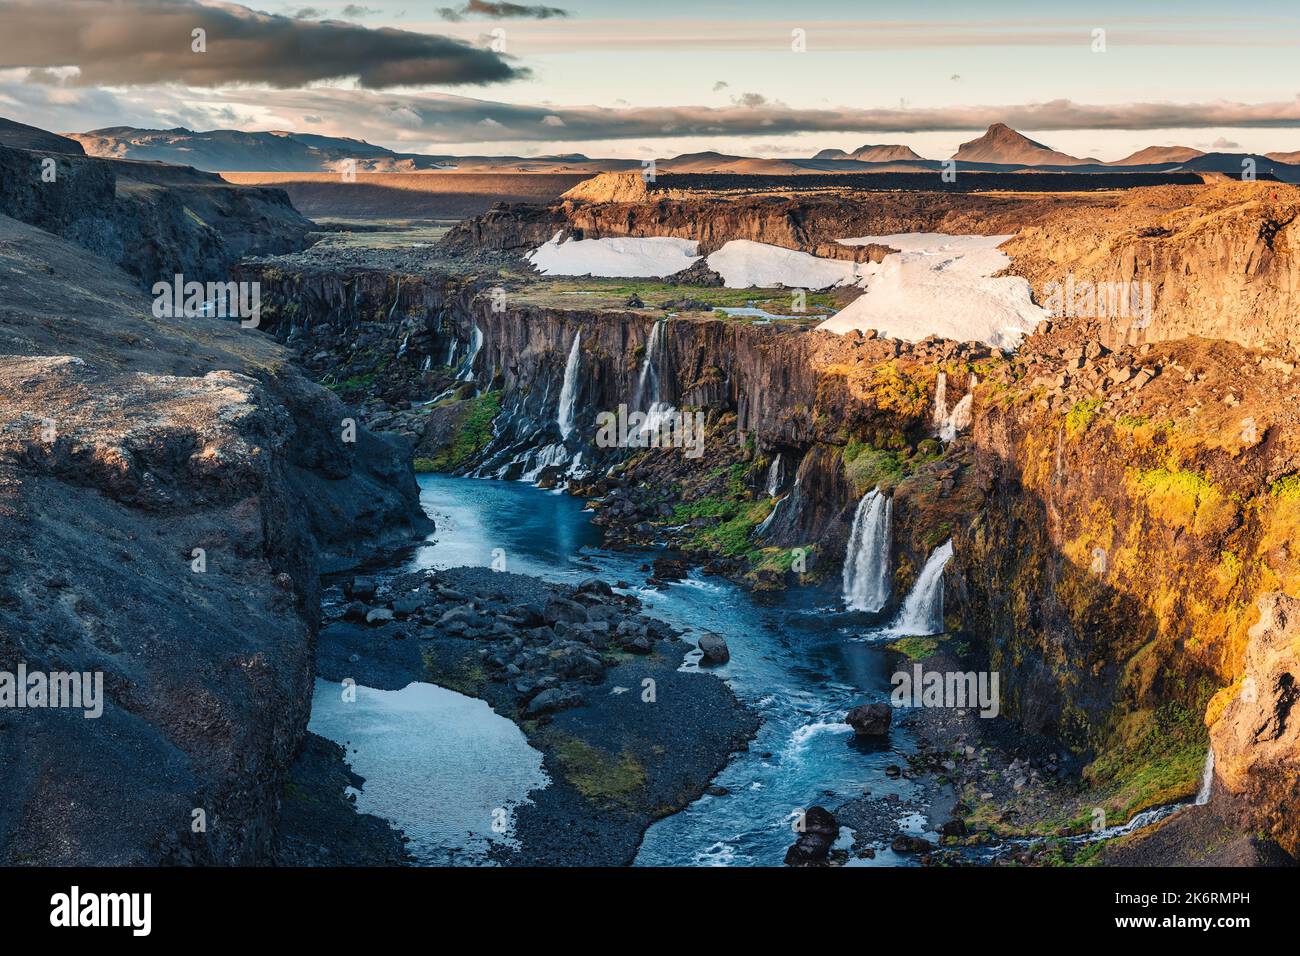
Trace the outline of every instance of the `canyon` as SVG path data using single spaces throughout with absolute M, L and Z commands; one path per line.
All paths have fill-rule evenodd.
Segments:
M 251 862 L 267 858 L 294 758 L 303 755 L 325 591 L 325 665 L 342 678 L 342 635 L 357 579 L 319 579 L 427 532 L 412 472 L 524 481 L 580 499 L 609 547 L 662 553 L 642 572 L 651 591 L 702 573 L 768 599 L 822 588 L 852 596 L 848 612 L 894 616 L 919 595 L 891 647 L 927 666 L 998 673 L 1002 715 L 962 727 L 960 766 L 942 768 L 957 730 L 923 722 L 938 746 L 908 771 L 941 775 L 961 810 L 931 849 L 956 854 L 986 842 L 1083 836 L 1096 807 L 1114 824 L 1197 796 L 1211 748 L 1213 825 L 1246 863 L 1300 854 L 1300 756 L 1294 737 L 1300 479 L 1294 315 L 1297 187 L 1276 181 L 1230 182 L 1184 173 L 1026 189 L 895 190 L 788 177 L 745 190 L 745 177 L 607 172 L 543 203 L 503 203 L 454 225 L 436 245 L 415 251 L 309 245 L 308 226 L 279 191 L 75 154 L 59 159 L 64 193 L 35 193 L 31 152 L 3 147 L 4 191 L 3 464 L 7 540 L 1 557 L 4 658 L 107 669 L 115 749 L 91 744 L 75 720 L 2 738 L 19 795 L 0 818 L 0 845 L 10 861 Z M 1053 283 L 1131 283 L 1152 289 L 1149 315 L 1118 315 L 1082 305 L 1041 321 L 1016 345 L 816 327 L 872 291 L 866 286 L 728 288 L 704 260 L 667 276 L 540 275 L 523 256 L 551 242 L 662 238 L 695 243 L 701 257 L 742 241 L 853 265 L 879 265 L 899 249 L 841 240 L 915 233 L 1011 238 L 999 247 L 1039 308 Z M 378 673 L 450 683 L 545 731 L 583 723 L 584 677 L 520 686 L 506 656 L 465 678 L 489 638 L 444 633 L 462 592 L 508 627 L 523 627 L 485 585 L 439 573 L 425 582 L 386 578 L 354 631 L 385 636 Z M 214 319 L 156 320 L 139 288 L 176 270 L 258 284 L 263 308 L 256 331 Z M 703 453 L 597 442 L 597 415 L 624 407 L 651 415 L 700 414 L 705 424 Z M 636 827 L 597 817 L 627 863 L 648 821 L 683 809 L 751 730 L 739 714 L 708 748 L 706 774 L 636 807 Z M 48 809 L 67 805 L 55 779 L 116 788 L 141 829 L 106 826 L 98 843 Z M 1098 851 L 1116 862 L 1211 811 L 1201 804 Z M 114 774 L 144 753 L 165 771 L 149 788 Z M 681 656 L 675 635 L 625 632 L 614 650 L 626 656 L 639 638 Z M 974 750 L 1002 753 L 1014 786 L 993 785 Z M 436 651 L 421 661 L 397 616 L 418 619 Z M 148 257 L 128 253 L 131 237 L 157 227 L 169 240 Z M 618 603 L 587 583 L 562 598 L 590 608 Z M 721 712 L 733 709 L 719 682 L 701 676 L 693 686 Z M 196 836 L 188 820 L 202 806 L 223 825 Z M 397 611 L 407 590 L 420 593 L 421 610 Z M 527 625 L 554 629 L 564 619 L 554 610 Z M 210 571 L 192 573 L 193 548 L 204 548 Z M 355 446 L 338 437 L 355 416 Z M 836 818 L 869 811 L 850 801 Z M 674 726 L 673 754 L 690 735 Z M 214 220 L 257 224 L 208 230 Z

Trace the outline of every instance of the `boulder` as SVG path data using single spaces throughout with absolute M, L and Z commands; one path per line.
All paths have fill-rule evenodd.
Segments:
M 367 624 L 374 625 L 380 625 L 394 620 L 394 613 L 391 609 L 384 607 L 370 609 L 365 618 Z
M 350 598 L 362 600 L 373 598 L 376 592 L 376 583 L 373 578 L 357 576 L 351 579 L 344 588 L 345 594 Z
M 807 810 L 800 822 L 796 824 L 798 835 L 794 844 L 787 851 L 784 862 L 791 866 L 806 866 L 824 863 L 831 848 L 838 836 L 839 826 L 833 815 L 823 807 L 813 806 Z
M 574 601 L 560 597 L 552 597 L 543 608 L 543 617 L 548 624 L 555 624 L 561 622 L 568 624 L 586 623 L 588 619 L 587 611 L 583 606 Z
M 725 664 L 730 660 L 729 648 L 724 638 L 714 633 L 706 633 L 701 635 L 698 641 L 698 645 L 703 655 L 702 662 L 710 664 Z
M 582 702 L 581 694 L 576 691 L 554 687 L 542 691 L 533 698 L 526 709 L 526 715 L 531 716 L 537 716 L 554 712 L 569 707 L 576 706 Z
M 935 849 L 934 845 L 924 838 L 907 834 L 901 834 L 893 840 L 891 847 L 894 852 L 910 854 L 931 852 Z
M 892 718 L 892 711 L 889 705 L 877 702 L 857 706 L 850 710 L 846 717 L 846 722 L 853 727 L 855 734 L 862 736 L 882 736 L 888 733 Z

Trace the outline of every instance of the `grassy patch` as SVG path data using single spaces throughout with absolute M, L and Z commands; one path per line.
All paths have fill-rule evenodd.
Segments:
M 477 398 L 466 400 L 466 408 L 451 443 L 440 451 L 433 459 L 418 459 L 425 463 L 423 471 L 446 471 L 453 470 L 467 462 L 486 447 L 492 437 L 492 424 L 500 409 L 501 392 L 495 391 L 485 393 Z
M 907 475 L 907 467 L 898 452 L 877 448 L 851 441 L 845 449 L 843 458 L 847 477 L 854 485 L 857 494 L 861 495 L 878 486 L 887 489 L 892 488 Z
M 1154 711 L 1136 711 L 1125 716 L 1115 734 L 1116 743 L 1100 754 L 1083 772 L 1084 780 L 1099 792 L 1099 805 L 1104 809 L 1110 822 L 1123 822 L 1145 809 L 1174 801 L 1195 793 L 1198 788 L 1208 745 L 1207 732 L 1199 715 L 1203 709 L 1191 709 L 1172 702 Z
M 1272 497 L 1284 501 L 1300 500 L 1300 474 L 1291 474 L 1277 480 L 1270 485 L 1270 493 Z
M 903 638 L 890 642 L 886 646 L 895 651 L 900 653 L 913 660 L 922 660 L 931 656 L 937 651 L 939 644 L 939 639 L 935 637 L 912 636 Z
M 1189 531 L 1199 536 L 1222 533 L 1232 526 L 1238 516 L 1238 506 L 1236 501 L 1212 482 L 1198 474 L 1184 470 L 1174 471 L 1159 468 L 1130 472 L 1131 482 L 1144 496 L 1149 510 L 1166 525 Z
M 423 661 L 426 672 L 434 683 L 469 696 L 479 696 L 487 680 L 483 667 L 476 662 L 466 659 L 450 669 L 444 670 L 439 666 L 432 652 L 426 651 L 423 655 Z
M 550 743 L 567 780 L 586 798 L 593 801 L 628 803 L 632 795 L 643 789 L 647 781 L 645 770 L 635 756 L 625 749 L 617 757 L 576 737 L 557 734 L 552 736 Z
M 1068 434 L 1072 437 L 1076 437 L 1086 431 L 1096 417 L 1103 402 L 1099 399 L 1089 398 L 1074 404 L 1066 416 L 1065 424 Z
M 418 457 L 413 460 L 413 470 L 417 473 L 426 473 L 438 471 L 435 461 L 432 459 L 422 457 Z

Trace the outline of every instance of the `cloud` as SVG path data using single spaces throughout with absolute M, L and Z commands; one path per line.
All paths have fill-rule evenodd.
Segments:
M 747 108 L 757 108 L 765 105 L 769 102 L 766 97 L 760 94 L 751 92 L 741 94 L 732 98 L 732 100 L 735 105 Z
M 837 132 L 858 134 L 981 131 L 997 121 L 1028 131 L 1083 130 L 1204 129 L 1242 127 L 1267 128 L 1300 128 L 1300 101 L 1251 104 L 1216 101 L 1211 103 L 1090 105 L 1061 100 L 1035 104 L 885 109 L 799 109 L 780 104 L 608 108 L 604 107 L 513 104 L 447 94 L 390 94 L 340 89 L 311 89 L 281 93 L 273 105 L 291 117 L 306 112 L 328 116 L 334 123 L 375 141 L 384 139 L 385 131 L 374 124 L 390 109 L 402 108 L 409 121 L 401 125 L 427 142 L 452 143 L 459 141 L 601 141 L 663 137 L 777 135 L 811 132 Z M 265 96 L 225 91 L 220 100 L 266 106 Z
M 342 9 L 342 15 L 347 18 L 354 19 L 358 19 L 375 15 L 381 12 L 377 9 L 355 4 L 347 4 Z
M 487 2 L 487 0 L 470 0 L 461 8 L 440 8 L 438 12 L 442 19 L 453 22 L 459 22 L 472 17 L 480 17 L 488 19 L 537 19 L 541 20 L 570 17 L 569 11 L 560 8 L 541 5 L 524 5 L 507 2 Z
M 321 9 L 313 7 L 304 7 L 291 14 L 292 18 L 303 20 L 314 20 L 323 18 L 326 14 Z
M 1239 148 L 1240 144 L 1225 137 L 1219 137 L 1210 144 L 1212 149 L 1218 150 Z
M 83 86 L 130 86 L 173 83 L 204 87 L 238 84 L 265 84 L 280 88 L 298 87 L 314 81 L 356 76 L 360 85 L 374 90 L 401 85 L 483 84 L 528 76 L 500 54 L 446 37 L 392 29 L 373 29 L 336 20 L 315 21 L 262 13 L 231 3 L 199 3 L 194 0 L 8 0 L 0 5 L 0 68 L 23 67 L 38 69 L 76 65 L 80 72 L 66 82 Z M 192 50 L 192 30 L 205 30 L 205 53 Z
M 729 87 L 729 83 L 720 80 L 715 83 L 713 87 L 713 91 L 716 92 L 723 90 Z

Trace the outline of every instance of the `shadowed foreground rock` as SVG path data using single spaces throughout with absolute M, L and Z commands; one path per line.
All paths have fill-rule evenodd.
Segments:
M 361 430 L 355 443 L 342 442 L 345 409 L 335 396 L 297 376 L 284 351 L 263 334 L 214 319 L 157 320 L 130 278 L 105 261 L 37 229 L 0 216 L 0 289 L 7 308 L 0 343 L 0 671 L 102 673 L 103 716 L 87 720 L 81 709 L 8 709 L 0 713 L 0 862 L 7 864 L 253 863 L 265 858 L 286 771 L 305 732 L 311 697 L 321 567 L 359 557 L 370 546 L 408 536 L 423 522 L 403 449 Z

